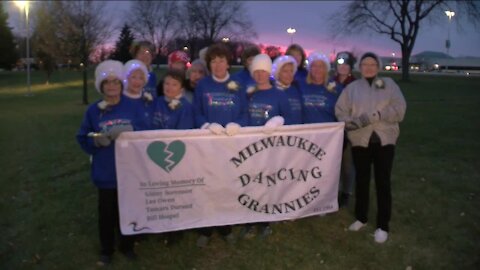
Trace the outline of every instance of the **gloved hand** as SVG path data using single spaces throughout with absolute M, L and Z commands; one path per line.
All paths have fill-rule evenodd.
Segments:
M 133 126 L 129 124 L 125 124 L 127 125 L 118 125 L 112 126 L 112 127 L 108 132 L 108 137 L 112 140 L 116 140 L 117 138 L 122 132 L 133 131 Z
M 379 121 L 380 119 L 380 115 L 378 111 L 376 111 L 372 113 L 362 113 L 364 114 L 360 115 L 359 120 L 362 126 L 363 127 L 374 123 Z
M 223 126 L 217 123 L 212 123 L 208 125 L 208 129 L 213 133 L 217 135 L 222 135 L 220 134 L 224 133 L 225 129 Z
M 241 127 L 240 125 L 234 122 L 231 122 L 227 124 L 225 128 L 226 129 L 226 133 L 228 136 L 232 136 L 238 134 L 239 131 Z
M 94 133 L 96 134 L 92 135 L 94 143 L 96 147 L 106 147 L 110 145 L 111 141 L 107 135 L 103 133 Z
M 275 116 L 273 117 L 267 121 L 263 128 L 263 132 L 267 134 L 271 134 L 272 133 L 279 127 L 283 126 L 284 124 L 284 118 L 281 116 Z

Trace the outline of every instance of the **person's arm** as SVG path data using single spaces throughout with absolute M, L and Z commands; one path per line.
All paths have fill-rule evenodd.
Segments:
M 196 88 L 195 92 L 194 93 L 193 108 L 194 112 L 194 117 L 195 127 L 200 128 L 206 123 L 207 123 L 206 117 L 204 113 L 203 102 L 203 95 L 204 87 L 202 82 L 200 81 Z
M 380 120 L 392 123 L 397 123 L 403 121 L 406 109 L 406 102 L 402 93 L 399 87 L 392 79 L 388 78 L 383 78 L 387 81 L 387 86 L 392 90 L 390 101 L 387 106 L 379 110 Z
M 83 151 L 91 155 L 95 154 L 98 149 L 98 148 L 95 144 L 94 139 L 95 138 L 91 135 L 95 133 L 95 130 L 92 123 L 91 123 L 89 115 L 90 115 L 90 110 L 88 109 L 85 114 L 79 130 L 76 135 L 76 139 Z

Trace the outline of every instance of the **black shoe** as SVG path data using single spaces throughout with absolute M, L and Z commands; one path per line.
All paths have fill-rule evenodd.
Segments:
M 97 261 L 97 265 L 100 266 L 106 266 L 110 264 L 111 264 L 112 260 L 112 256 L 110 255 L 101 255 L 99 259 L 99 261 Z

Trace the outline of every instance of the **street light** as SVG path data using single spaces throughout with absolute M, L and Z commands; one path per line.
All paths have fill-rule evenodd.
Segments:
M 296 29 L 294 28 L 289 27 L 287 30 L 287 32 L 291 37 L 291 44 L 293 44 L 293 36 L 296 32 Z
M 28 91 L 26 95 L 28 96 L 32 96 L 31 90 L 30 69 L 30 60 L 29 31 L 29 1 L 14 1 L 15 5 L 21 10 L 25 9 L 26 27 L 26 52 L 27 72 L 27 86 Z
M 449 49 L 451 44 L 450 43 L 450 27 L 451 21 L 453 16 L 455 16 L 455 12 L 446 10 L 445 13 L 449 20 L 448 29 L 448 34 L 446 42 L 446 48 L 447 56 L 449 53 Z

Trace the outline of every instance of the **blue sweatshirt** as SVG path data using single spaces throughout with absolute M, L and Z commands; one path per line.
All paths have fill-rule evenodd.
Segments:
M 249 104 L 249 126 L 260 126 L 264 125 L 270 119 L 275 116 L 282 116 L 285 122 L 284 123 L 285 125 L 292 124 L 292 114 L 288 100 L 287 94 L 280 90 L 274 87 L 266 90 L 258 90 L 250 97 Z
M 245 90 L 252 86 L 255 87 L 256 83 L 252 77 L 249 70 L 246 68 L 243 69 L 237 72 L 231 76 L 231 79 L 239 82 L 241 86 L 242 90 L 247 91 Z
M 337 122 L 335 115 L 335 105 L 339 96 L 343 89 L 338 83 L 332 91 L 327 90 L 324 85 L 309 84 L 305 82 L 300 84 L 301 94 L 302 92 L 302 97 L 303 117 L 304 123 L 314 123 L 333 122 Z
M 246 126 L 248 122 L 248 114 L 247 109 L 248 103 L 246 97 L 245 91 L 242 91 L 238 82 L 237 81 L 238 87 L 236 90 L 226 88 L 230 82 L 235 82 L 234 80 L 230 79 L 223 83 L 217 82 L 210 76 L 208 76 L 199 81 L 194 93 L 194 103 L 193 103 L 195 115 L 195 126 L 199 128 L 206 123 L 217 123 L 223 126 L 231 122 L 235 122 L 241 126 Z
M 144 91 L 149 92 L 153 97 L 157 97 L 157 92 L 156 88 L 157 84 L 157 79 L 156 74 L 152 71 L 148 73 L 148 79 L 147 83 L 144 88 Z
M 307 74 L 308 76 L 308 71 L 304 68 L 299 68 L 295 74 L 294 76 L 294 80 L 299 83 L 303 83 L 306 82 Z
M 152 118 L 153 116 L 153 112 L 157 98 L 153 97 L 153 100 L 148 100 L 145 96 L 143 92 L 141 98 L 132 98 L 125 95 L 122 95 L 122 99 L 126 99 L 133 103 L 136 107 L 137 106 L 143 116 L 143 121 L 142 125 L 144 125 L 146 130 L 147 129 L 151 129 Z
M 113 141 L 108 147 L 96 147 L 92 138 L 87 136 L 91 132 L 108 132 L 114 126 L 131 124 L 135 130 L 140 130 L 145 128 L 142 124 L 143 117 L 135 104 L 122 96 L 119 103 L 105 110 L 101 110 L 98 106 L 99 100 L 89 106 L 85 114 L 79 130 L 76 136 L 77 141 L 86 153 L 92 155 L 91 174 L 92 181 L 98 188 L 105 189 L 113 189 L 117 187 L 117 181 L 115 165 L 115 147 Z
M 187 101 L 185 97 L 179 99 L 180 103 L 173 109 L 169 107 L 169 102 L 163 97 L 159 97 L 156 101 L 155 107 L 153 111 L 153 116 L 152 129 L 193 129 L 194 125 L 193 106 Z
M 291 111 L 291 124 L 303 124 L 302 113 L 303 113 L 301 99 L 302 101 L 301 93 L 297 86 L 299 84 L 293 83 L 295 84 L 291 84 L 288 88 L 284 89 L 279 89 L 282 91 L 286 93 L 290 107 Z

